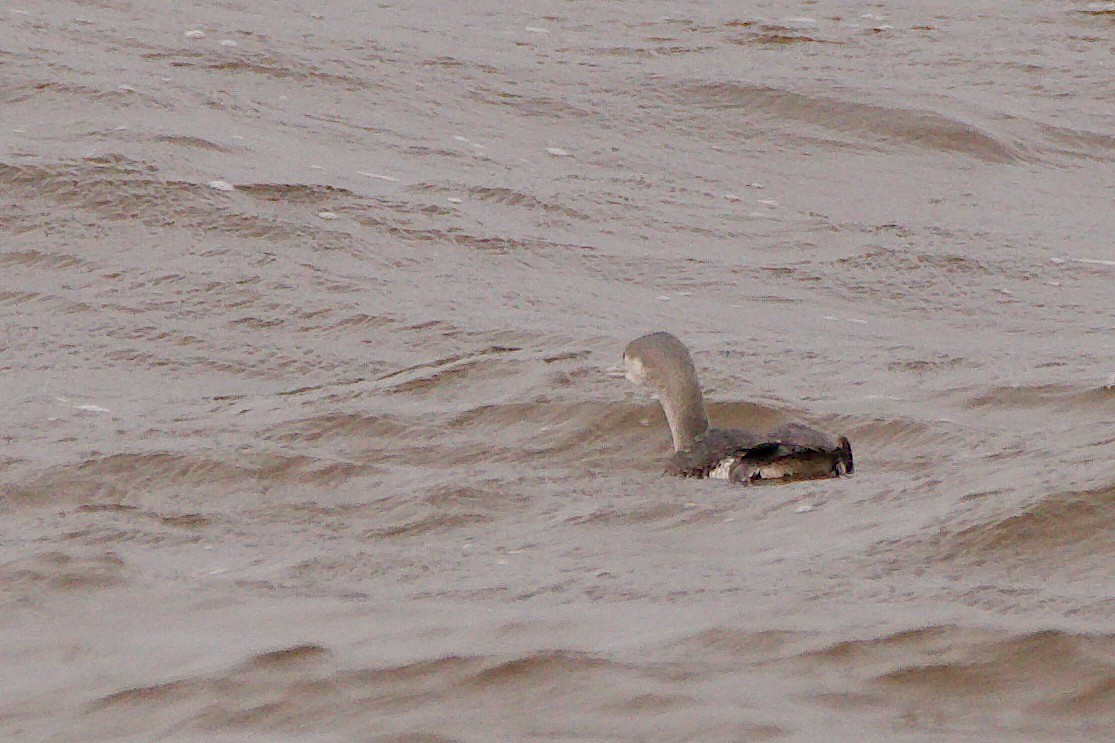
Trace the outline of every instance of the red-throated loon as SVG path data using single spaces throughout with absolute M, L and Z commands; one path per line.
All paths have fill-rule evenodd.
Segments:
M 666 466 L 667 474 L 685 477 L 713 477 L 746 484 L 759 480 L 793 480 L 835 477 L 854 472 L 851 444 L 845 436 L 837 438 L 799 423 L 786 424 L 764 432 L 709 428 L 704 401 L 693 362 L 686 346 L 669 332 L 655 332 L 632 341 L 624 351 L 624 369 L 627 380 L 655 392 L 665 413 L 673 439 L 674 451 Z

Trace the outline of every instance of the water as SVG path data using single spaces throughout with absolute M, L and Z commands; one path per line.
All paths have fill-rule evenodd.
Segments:
M 10 740 L 351 741 L 940 740 L 1109 740 L 1115 730 L 1115 411 L 1112 282 L 1115 277 L 1115 87 L 1110 72 L 1115 10 L 1109 3 L 898 3 L 554 2 L 437 4 L 245 2 L 24 3 L 7 7 L 0 29 L 0 338 L 0 484 L 0 736 Z M 717 425 L 757 425 L 795 418 L 852 438 L 857 466 L 854 478 L 744 489 L 659 475 L 670 438 L 658 406 L 606 373 L 634 336 L 666 328 L 690 344 Z

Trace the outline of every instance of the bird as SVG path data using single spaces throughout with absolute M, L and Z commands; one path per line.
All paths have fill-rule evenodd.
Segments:
M 853 474 L 854 466 L 851 444 L 845 436 L 836 437 L 800 423 L 788 423 L 763 432 L 710 428 L 703 396 L 691 355 L 683 342 L 669 332 L 659 331 L 644 335 L 630 342 L 624 350 L 623 374 L 631 383 L 655 393 L 662 407 L 672 435 L 674 451 L 664 467 L 667 474 L 682 477 L 724 479 L 734 483 L 751 484 L 760 481 L 787 481 L 836 477 Z

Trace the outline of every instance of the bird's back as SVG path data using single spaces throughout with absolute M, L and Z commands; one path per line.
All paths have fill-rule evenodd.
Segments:
M 835 438 L 821 431 L 799 423 L 790 423 L 761 434 L 738 429 L 711 429 L 687 449 L 675 453 L 666 464 L 666 473 L 686 477 L 721 477 L 741 482 L 771 479 L 811 479 L 853 473 L 854 467 L 850 443 L 845 437 Z

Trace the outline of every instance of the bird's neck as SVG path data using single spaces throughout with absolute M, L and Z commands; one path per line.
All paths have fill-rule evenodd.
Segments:
M 659 398 L 671 431 L 675 452 L 689 448 L 694 442 L 708 430 L 708 420 L 703 397 L 696 378 L 682 380 L 659 391 Z

